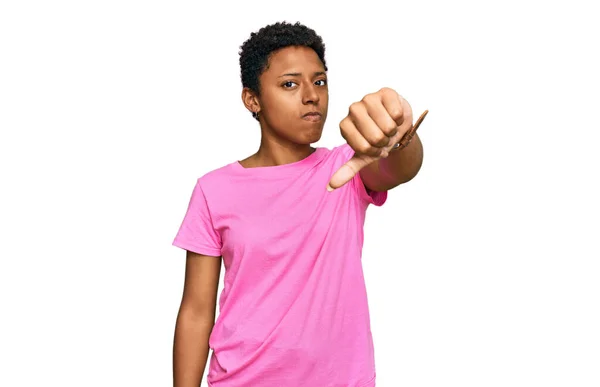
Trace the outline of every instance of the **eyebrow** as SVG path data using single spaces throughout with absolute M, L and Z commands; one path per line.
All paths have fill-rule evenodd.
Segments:
M 287 73 L 277 77 L 280 78 L 286 76 L 300 76 L 303 74 L 301 73 Z M 314 76 L 325 75 L 327 73 L 320 71 L 313 73 Z

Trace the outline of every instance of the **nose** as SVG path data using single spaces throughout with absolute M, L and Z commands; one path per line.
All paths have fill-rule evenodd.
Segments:
M 303 99 L 303 104 L 307 104 L 311 103 L 315 104 L 319 102 L 320 98 L 318 93 L 314 84 L 310 84 L 304 88 Z

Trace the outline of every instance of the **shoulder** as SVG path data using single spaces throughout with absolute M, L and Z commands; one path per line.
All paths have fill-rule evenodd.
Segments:
M 215 186 L 222 184 L 230 180 L 233 172 L 232 163 L 231 163 L 221 167 L 211 170 L 201 175 L 197 178 L 197 184 L 202 186 L 204 188 Z
M 343 164 L 349 160 L 353 157 L 355 153 L 348 143 L 344 143 L 334 147 L 330 150 L 328 150 L 329 154 L 328 156 L 334 160 L 336 160 L 342 164 Z
M 360 198 L 366 205 L 373 204 L 377 206 L 381 206 L 387 201 L 387 191 L 381 192 L 372 191 L 366 188 L 358 172 L 347 184 L 351 185 Z M 335 147 L 331 151 L 332 163 L 335 170 L 350 160 L 356 153 L 348 143 L 344 143 Z

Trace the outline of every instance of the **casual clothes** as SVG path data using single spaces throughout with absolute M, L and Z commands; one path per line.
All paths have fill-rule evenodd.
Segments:
M 387 192 L 368 192 L 358 174 L 348 183 L 332 192 L 326 190 L 327 184 L 335 171 L 353 156 L 354 152 L 347 143 L 331 149 L 320 147 L 302 161 L 278 166 L 245 168 L 237 161 L 208 173 L 198 179 L 192 193 L 188 208 L 173 245 L 199 254 L 223 257 L 225 269 L 223 290 L 219 299 L 219 314 L 209 340 L 212 351 L 207 379 L 211 387 L 375 387 L 375 363 L 367 297 L 361 261 L 365 215 L 368 204 L 383 205 L 387 198 Z

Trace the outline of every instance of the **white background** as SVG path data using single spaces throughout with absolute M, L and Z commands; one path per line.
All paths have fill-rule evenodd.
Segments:
M 330 82 L 330 107 L 323 137 L 316 145 L 330 148 L 343 142 L 338 126 L 351 103 L 384 86 L 393 87 L 411 103 L 416 118 L 425 109 L 431 111 L 419 130 L 425 149 L 424 165 L 416 179 L 391 191 L 385 207 L 368 209 L 363 259 L 368 287 L 377 364 L 378 387 L 462 386 L 600 386 L 600 298 L 598 110 L 599 71 L 597 14 L 583 2 L 368 1 L 336 3 L 264 1 L 202 3 L 198 1 L 11 1 L 0 4 L 0 196 L 1 386 L 170 386 L 173 331 L 182 291 L 185 252 L 170 245 L 185 212 L 197 176 L 257 151 L 260 128 L 242 104 L 238 50 L 251 33 L 275 21 L 303 22 L 324 38 Z

